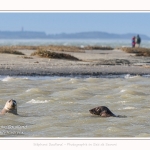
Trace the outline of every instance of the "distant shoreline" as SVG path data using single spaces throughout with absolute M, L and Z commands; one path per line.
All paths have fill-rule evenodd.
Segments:
M 97 31 L 82 32 L 72 33 L 68 33 L 50 34 L 46 34 L 45 32 L 31 31 L 0 31 L 0 39 L 40 39 L 55 39 L 53 40 L 60 39 L 131 39 L 134 35 L 135 37 L 136 33 L 118 34 L 105 32 Z M 140 34 L 141 38 L 145 40 L 150 40 L 150 37 L 146 35 L 142 34 Z

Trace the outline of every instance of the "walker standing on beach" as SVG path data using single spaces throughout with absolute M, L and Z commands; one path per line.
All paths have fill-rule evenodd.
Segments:
M 136 47 L 140 47 L 141 39 L 139 35 L 137 35 L 136 40 Z
M 135 47 L 135 35 L 132 39 L 132 47 Z

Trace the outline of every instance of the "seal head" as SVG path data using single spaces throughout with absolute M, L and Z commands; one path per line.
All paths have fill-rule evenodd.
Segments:
M 17 104 L 16 100 L 10 99 L 12 100 L 8 100 L 5 105 L 3 109 L 1 110 L 0 114 L 11 113 L 17 115 Z
M 100 107 L 96 107 L 88 111 L 92 114 L 97 115 L 98 115 L 102 117 L 118 117 L 112 113 L 106 106 L 98 106 Z

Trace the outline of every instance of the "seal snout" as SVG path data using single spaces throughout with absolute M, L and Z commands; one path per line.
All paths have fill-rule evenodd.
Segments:
M 11 100 L 13 101 L 13 107 L 16 107 L 17 106 L 17 102 L 15 100 Z
M 91 109 L 88 111 L 92 114 L 98 115 L 98 113 L 94 110 L 96 109 Z
M 14 100 L 12 99 L 8 101 L 11 107 L 14 108 L 17 106 L 17 102 Z

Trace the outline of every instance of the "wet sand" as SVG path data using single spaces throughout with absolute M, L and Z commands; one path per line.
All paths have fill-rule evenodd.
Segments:
M 83 52 L 64 52 L 66 53 L 76 57 L 80 59 L 82 61 L 73 61 L 62 59 L 57 59 L 41 58 L 37 56 L 31 56 L 31 53 L 35 52 L 33 51 L 35 50 L 18 50 L 26 54 L 22 56 L 11 54 L 0 54 L 0 75 L 4 75 L 15 76 L 20 75 L 24 76 L 29 75 L 29 76 L 38 75 L 46 76 L 53 75 L 61 76 L 72 75 L 119 75 L 124 74 L 139 75 L 143 75 L 150 74 L 150 64 L 149 57 L 137 56 L 134 54 L 124 52 L 121 50 L 116 49 L 114 50 L 86 50 Z

